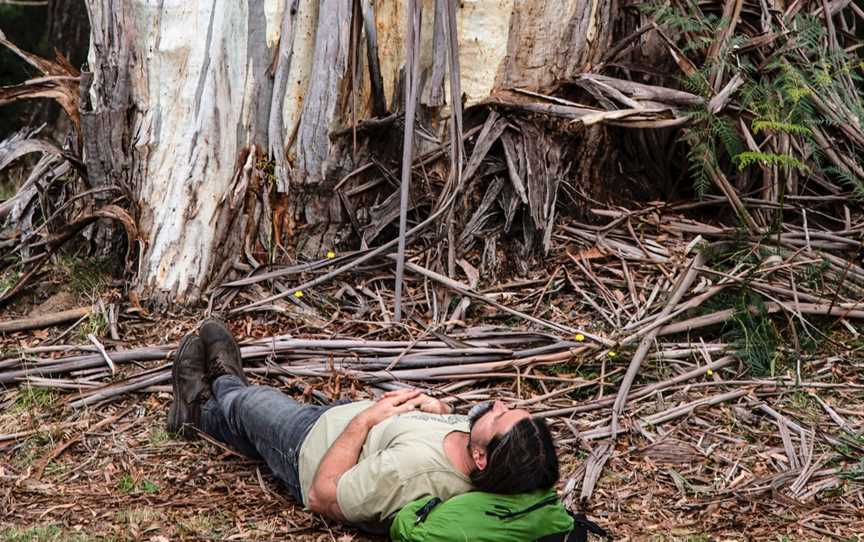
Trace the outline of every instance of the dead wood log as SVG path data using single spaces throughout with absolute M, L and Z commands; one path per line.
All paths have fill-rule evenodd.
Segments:
M 8 333 L 43 328 L 52 326 L 76 320 L 90 313 L 92 309 L 91 307 L 82 307 L 63 311 L 29 318 L 0 322 L 0 333 Z

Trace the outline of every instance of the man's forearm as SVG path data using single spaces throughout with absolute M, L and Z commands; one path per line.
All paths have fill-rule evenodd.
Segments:
M 371 427 L 366 417 L 361 414 L 353 419 L 329 448 L 322 459 L 315 474 L 307 499 L 307 505 L 312 510 L 341 521 L 346 520 L 337 500 L 337 485 L 340 477 L 347 471 L 356 465 L 367 436 Z

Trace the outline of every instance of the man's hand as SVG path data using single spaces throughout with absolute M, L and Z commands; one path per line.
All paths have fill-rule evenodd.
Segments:
M 385 393 L 374 404 L 356 416 L 370 429 L 382 421 L 390 417 L 398 414 L 412 411 L 421 407 L 426 398 L 419 390 L 413 389 L 405 389 Z
M 415 400 L 421 400 L 419 404 L 419 410 L 429 413 L 436 414 L 448 414 L 452 413 L 451 407 L 438 399 L 434 398 L 422 393 L 418 390 L 414 389 L 401 389 L 387 392 L 380 397 L 379 401 L 383 399 L 395 397 L 411 392 L 416 392 Z

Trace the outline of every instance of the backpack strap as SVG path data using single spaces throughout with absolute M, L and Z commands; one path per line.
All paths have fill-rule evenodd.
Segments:
M 559 533 L 548 535 L 537 540 L 536 542 L 587 542 L 588 538 L 588 533 L 590 532 L 602 538 L 606 538 L 611 539 L 611 535 L 609 532 L 590 520 L 583 513 L 575 514 L 568 511 L 573 519 L 574 523 L 571 531 L 563 533 Z
M 504 520 L 512 519 L 531 512 L 548 505 L 556 504 L 558 501 L 558 496 L 552 496 L 544 500 L 538 502 L 522 510 L 512 511 L 508 508 L 497 505 L 493 506 L 497 510 L 491 511 L 486 511 L 485 514 L 489 516 Z
M 425 521 L 432 510 L 434 508 L 441 503 L 442 503 L 442 499 L 438 497 L 434 497 L 425 503 L 422 507 L 417 510 L 415 514 L 416 518 L 415 521 L 415 525 L 421 523 Z

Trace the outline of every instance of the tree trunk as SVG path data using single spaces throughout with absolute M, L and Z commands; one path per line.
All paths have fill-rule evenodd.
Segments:
M 139 228 L 137 286 L 143 294 L 163 303 L 184 303 L 197 300 L 236 267 L 262 262 L 261 253 L 292 242 L 291 220 L 304 222 L 324 235 L 322 246 L 332 243 L 333 223 L 348 222 L 332 186 L 371 152 L 382 152 L 383 142 L 371 140 L 355 149 L 351 125 L 401 109 L 399 88 L 404 61 L 405 3 L 343 0 L 216 0 L 210 1 L 86 0 L 92 26 L 89 72 L 82 77 L 82 125 L 86 162 L 92 183 L 120 185 L 130 196 Z M 456 9 L 463 104 L 469 108 L 513 87 L 542 91 L 598 62 L 610 44 L 616 3 L 611 0 L 568 0 L 556 3 L 539 0 L 461 0 Z M 439 140 L 447 140 L 449 109 L 442 24 L 436 22 L 436 1 L 424 0 L 421 39 L 422 115 Z

